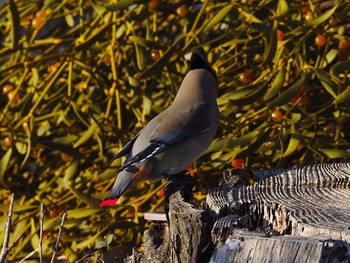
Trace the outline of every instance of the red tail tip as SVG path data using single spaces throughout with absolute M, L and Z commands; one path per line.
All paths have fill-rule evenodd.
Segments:
M 109 199 L 105 200 L 100 203 L 100 207 L 109 206 L 113 205 L 117 202 L 119 198 L 115 198 L 117 199 Z

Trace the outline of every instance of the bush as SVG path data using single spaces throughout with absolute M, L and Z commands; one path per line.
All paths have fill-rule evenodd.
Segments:
M 159 0 L 143 1 L 135 0 L 107 1 L 11 1 L 7 4 L 2 4 L 0 14 L 0 85 L 2 89 L 0 100 L 0 135 L 1 149 L 0 176 L 1 222 L 5 222 L 10 193 L 16 194 L 10 244 L 23 232 L 23 237 L 12 250 L 8 259 L 19 260 L 38 247 L 40 203 L 44 204 L 47 214 L 44 221 L 44 256 L 49 256 L 54 246 L 63 211 L 68 212 L 58 254 L 74 262 L 88 252 L 89 247 L 123 244 L 139 245 L 144 227 L 143 212 L 162 208 L 162 183 L 153 184 L 141 183 L 122 197 L 117 206 L 105 209 L 98 208 L 99 200 L 104 198 L 114 181 L 116 167 L 120 166 L 120 160 L 115 161 L 108 170 L 108 162 L 128 140 L 134 136 L 148 121 L 170 104 L 188 68 L 188 54 L 195 48 L 203 48 L 218 75 L 219 84 L 218 101 L 222 115 L 221 128 L 214 143 L 192 169 L 199 173 L 201 194 L 197 195 L 200 202 L 210 187 L 217 184 L 223 169 L 245 165 L 254 169 L 298 166 L 318 162 L 345 161 L 349 160 L 350 120 L 349 116 L 350 85 L 349 76 L 350 60 L 349 18 L 350 6 L 346 1 L 292 1 L 280 0 L 227 2 L 223 1 L 201 2 L 176 1 L 171 4 Z M 5 233 L 0 233 L 1 241 Z

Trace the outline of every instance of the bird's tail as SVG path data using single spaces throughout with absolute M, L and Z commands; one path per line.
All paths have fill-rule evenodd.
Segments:
M 133 173 L 132 173 L 125 171 L 121 171 L 118 175 L 116 180 L 111 190 L 105 199 L 100 203 L 100 207 L 109 206 L 116 204 L 118 200 L 125 190 L 129 187 L 131 182 L 133 178 Z

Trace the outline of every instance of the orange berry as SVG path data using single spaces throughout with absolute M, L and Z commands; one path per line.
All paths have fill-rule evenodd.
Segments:
M 339 42 L 339 48 L 345 50 L 349 50 L 350 48 L 350 39 L 341 39 Z
M 176 9 L 176 12 L 179 16 L 184 17 L 187 15 L 188 11 L 187 7 L 185 6 L 187 5 L 182 5 Z
M 246 71 L 242 73 L 239 76 L 239 80 L 245 84 L 246 84 L 250 83 L 253 77 L 253 75 L 250 71 Z
M 309 6 L 303 6 L 301 10 L 303 14 L 304 13 L 307 13 L 309 10 L 310 12 L 310 10 Z
M 164 188 L 162 188 L 158 191 L 157 191 L 156 195 L 159 199 L 164 198 L 165 194 Z
M 108 54 L 107 54 L 103 57 L 102 62 L 102 63 L 106 64 L 110 64 L 111 60 L 111 56 Z
M 63 209 L 63 207 L 61 206 L 57 206 L 59 207 L 55 207 L 49 210 L 49 214 L 50 218 L 54 218 L 58 216 L 62 213 Z
M 58 63 L 60 62 L 57 62 L 52 64 L 47 68 L 47 72 L 50 73 L 52 73 L 56 71 L 57 71 L 58 68 L 60 64 Z
M 282 119 L 283 118 L 283 114 L 281 110 L 278 108 L 276 108 L 271 114 L 272 120 L 274 121 L 278 121 Z
M 20 22 L 20 25 L 26 29 L 28 29 L 29 25 L 30 27 L 31 16 L 26 16 L 22 18 Z
M 315 39 L 315 43 L 316 45 L 321 47 L 325 45 L 327 40 L 325 36 L 321 34 L 318 34 Z
M 244 162 L 246 162 L 242 159 L 236 158 L 238 159 L 233 159 L 232 162 L 232 167 L 236 168 L 240 168 L 244 167 Z
M 19 94 L 14 90 L 12 90 L 7 93 L 7 97 L 10 102 L 11 99 L 14 104 L 16 104 L 19 100 Z
M 148 3 L 149 8 L 153 8 L 157 7 L 159 0 L 150 0 Z
M 38 16 L 32 20 L 32 26 L 34 29 L 38 29 L 41 28 L 44 23 L 43 17 L 39 16 Z
M 73 160 L 73 157 L 70 155 L 62 152 L 61 155 L 61 159 L 65 162 L 69 162 Z
M 12 145 L 12 141 L 10 137 L 6 137 L 3 142 L 3 145 L 6 147 L 10 147 Z
M 28 122 L 23 122 L 22 124 L 22 128 L 24 131 L 28 131 L 29 127 Z
M 305 21 L 308 22 L 312 21 L 314 19 L 314 15 L 311 11 L 307 11 L 305 17 Z
M 159 51 L 157 50 L 151 50 L 151 57 L 153 61 L 157 61 L 160 57 Z
M 281 30 L 277 30 L 277 39 L 278 41 L 282 41 L 284 38 L 284 32 Z
M 3 86 L 3 91 L 2 89 L 3 94 L 5 94 L 14 89 L 14 86 L 11 84 L 7 84 Z

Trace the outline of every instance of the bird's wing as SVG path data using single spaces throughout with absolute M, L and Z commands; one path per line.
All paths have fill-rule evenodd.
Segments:
M 123 147 L 109 162 L 110 163 L 114 160 L 126 155 L 130 152 L 135 142 L 142 130 L 138 133 L 138 134 Z
M 190 136 L 194 136 L 197 134 L 207 131 L 209 128 L 211 123 L 208 114 L 210 111 L 212 106 L 205 102 L 201 102 L 188 107 L 184 110 L 180 110 L 177 112 L 173 112 L 173 116 L 166 118 L 161 118 L 159 123 L 156 127 L 151 136 L 149 141 L 149 145 L 142 151 L 134 156 L 123 164 L 123 166 L 119 169 L 120 171 L 143 161 L 165 151 Z

